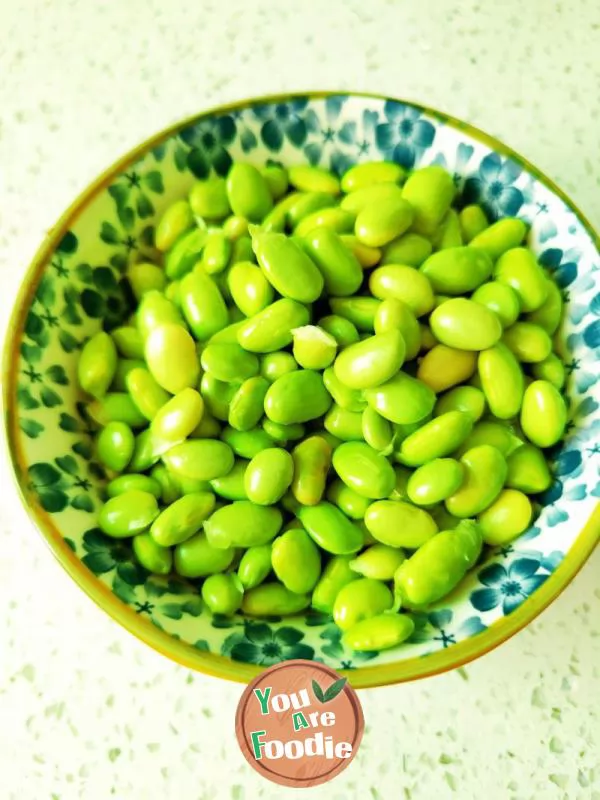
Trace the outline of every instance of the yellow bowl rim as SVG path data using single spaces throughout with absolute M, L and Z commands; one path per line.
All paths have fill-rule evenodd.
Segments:
M 473 139 L 514 160 L 570 206 L 600 252 L 600 238 L 588 220 L 574 203 L 552 180 L 511 148 L 475 127 L 446 113 L 415 102 L 367 92 L 340 91 L 297 92 L 249 98 L 214 107 L 170 126 L 137 146 L 109 167 L 80 194 L 46 235 L 24 277 L 9 321 L 2 365 L 4 414 L 7 445 L 20 497 L 30 517 L 65 570 L 92 600 L 131 633 L 157 651 L 181 665 L 214 676 L 246 684 L 264 670 L 259 666 L 237 662 L 226 657 L 199 650 L 174 638 L 137 614 L 131 607 L 123 602 L 85 566 L 67 544 L 50 516 L 39 504 L 23 478 L 28 466 L 19 444 L 18 419 L 12 399 L 15 395 L 19 355 L 19 343 L 25 317 L 44 267 L 65 234 L 90 201 L 109 185 L 116 176 L 157 145 L 183 129 L 205 118 L 264 104 L 293 101 L 303 98 L 315 100 L 338 96 L 346 96 L 404 103 L 420 110 L 438 120 L 466 133 Z M 431 676 L 459 667 L 489 652 L 521 630 L 551 604 L 573 579 L 593 551 L 600 537 L 600 502 L 595 508 L 560 565 L 538 589 L 514 611 L 475 636 L 429 655 L 377 666 L 365 666 L 340 672 L 357 689 L 393 684 Z

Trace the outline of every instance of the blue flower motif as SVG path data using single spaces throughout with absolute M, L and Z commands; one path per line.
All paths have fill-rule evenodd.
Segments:
M 348 98 L 343 96 L 332 96 L 325 99 L 325 109 L 326 123 L 317 139 L 306 145 L 304 152 L 311 164 L 316 165 L 320 163 L 324 155 L 329 151 L 328 168 L 340 175 L 354 165 L 355 160 L 350 153 L 338 148 L 338 142 L 346 148 L 357 141 L 357 121 L 351 120 L 338 125 L 338 120 L 342 113 L 344 105 Z
M 447 159 L 443 152 L 438 153 L 431 163 L 441 166 L 448 171 L 453 173 L 454 185 L 459 186 L 463 178 L 468 164 L 474 153 L 474 146 L 461 142 L 457 147 L 454 159 Z
M 187 155 L 187 164 L 192 173 L 202 180 L 209 175 L 212 167 L 219 175 L 226 175 L 232 163 L 232 159 L 226 147 L 232 143 L 236 135 L 236 125 L 232 116 L 223 116 L 217 118 L 203 119 L 180 132 L 180 139 L 192 148 Z
M 458 624 L 453 623 L 453 612 L 449 609 L 441 609 L 429 613 L 419 612 L 413 613 L 412 617 L 415 624 L 415 629 L 408 641 L 415 643 L 430 641 L 440 642 L 444 649 L 453 644 L 482 632 L 487 627 L 478 616 L 470 617 Z
M 287 102 L 276 103 L 265 105 L 257 105 L 253 110 L 255 117 L 261 122 L 260 137 L 263 142 L 271 151 L 279 152 L 287 139 L 294 147 L 301 147 L 305 144 L 309 130 L 313 130 L 319 125 L 316 114 L 313 109 L 306 110 L 309 102 L 308 98 L 298 98 Z
M 420 160 L 425 150 L 431 146 L 434 140 L 436 131 L 435 126 L 429 121 L 424 119 L 421 111 L 414 107 L 391 101 L 385 101 L 384 112 L 388 122 L 377 124 L 375 131 L 375 139 L 378 148 L 387 159 L 395 161 L 405 167 L 409 168 L 414 166 L 416 162 Z
M 521 166 L 509 158 L 503 159 L 496 153 L 489 153 L 480 163 L 478 175 L 466 179 L 463 195 L 464 204 L 477 203 L 481 204 L 492 219 L 504 216 L 515 216 L 524 202 L 522 191 L 513 185 L 519 177 L 522 171 Z
M 470 597 L 472 605 L 480 612 L 490 611 L 501 604 L 504 615 L 508 615 L 548 579 L 548 574 L 536 574 L 540 566 L 540 560 L 533 558 L 518 558 L 507 568 L 500 564 L 493 564 L 483 569 L 478 576 L 480 582 L 489 588 L 475 590 Z
M 539 258 L 539 262 L 549 270 L 558 286 L 564 288 L 570 285 L 577 278 L 578 270 L 578 263 L 581 257 L 581 251 L 574 248 L 564 251 L 559 248 L 549 248 L 542 253 Z

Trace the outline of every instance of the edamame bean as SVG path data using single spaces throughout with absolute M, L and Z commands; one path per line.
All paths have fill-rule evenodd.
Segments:
M 154 264 L 146 262 L 130 265 L 127 272 L 127 277 L 135 298 L 139 301 L 143 295 L 150 291 L 164 291 L 166 283 L 166 277 L 164 271 Z
M 412 232 L 408 232 L 386 245 L 383 249 L 381 261 L 382 265 L 393 264 L 397 264 L 418 267 L 428 258 L 432 251 L 432 245 L 429 239 Z
M 312 303 L 320 296 L 324 285 L 323 276 L 310 257 L 289 238 L 282 234 L 261 231 L 257 226 L 251 226 L 252 244 L 259 264 L 269 282 L 283 297 L 303 303 Z
M 432 254 L 421 266 L 420 270 L 428 279 L 435 292 L 450 295 L 460 295 L 473 291 L 489 278 L 493 270 L 493 265 L 492 261 L 486 252 L 470 245 L 464 246 L 450 247 Z
M 272 438 L 266 431 L 261 428 L 254 428 L 247 431 L 238 431 L 230 427 L 226 427 L 222 432 L 221 437 L 231 448 L 236 455 L 247 459 L 251 459 L 260 452 L 265 449 L 273 446 L 274 442 Z
M 158 249 L 164 252 L 170 249 L 181 236 L 194 226 L 194 220 L 192 210 L 189 203 L 185 200 L 181 200 L 175 202 L 168 207 L 161 217 L 155 232 L 155 244 Z
M 232 343 L 226 342 L 210 342 L 201 354 L 201 365 L 204 371 L 212 376 L 217 380 L 227 383 L 240 383 L 258 374 L 259 368 L 259 361 L 256 355 L 247 351 L 236 342 Z
M 434 391 L 438 393 L 469 379 L 475 371 L 477 364 L 477 354 L 468 350 L 461 350 L 447 346 L 443 344 L 437 344 L 427 353 L 420 362 L 417 372 L 417 377 Z
M 228 200 L 234 214 L 245 218 L 252 222 L 259 222 L 273 209 L 273 199 L 267 182 L 256 167 L 250 164 L 237 162 L 231 167 L 226 180 L 226 188 Z
M 529 498 L 521 492 L 513 489 L 505 489 L 489 507 L 479 515 L 478 520 L 482 533 L 484 542 L 489 545 L 496 546 L 503 546 L 510 543 L 527 529 L 532 519 L 533 511 Z
M 377 335 L 386 333 L 393 330 L 398 330 L 402 335 L 406 348 L 405 356 L 406 360 L 412 360 L 419 352 L 421 344 L 421 334 L 419 324 L 412 310 L 407 304 L 396 298 L 389 298 L 381 302 L 376 312 L 374 323 L 374 328 Z
M 455 453 L 455 457 L 460 457 L 471 448 L 483 445 L 490 445 L 498 450 L 506 457 L 517 448 L 523 445 L 523 440 L 514 434 L 509 427 L 498 422 L 484 420 L 477 423 L 474 427 L 472 431 Z
M 299 423 L 283 424 L 276 423 L 265 417 L 262 422 L 262 428 L 271 438 L 275 442 L 287 444 L 288 442 L 297 440 L 303 438 L 305 433 L 305 426 Z
M 175 547 L 174 554 L 174 564 L 175 570 L 180 576 L 193 579 L 206 577 L 213 574 L 222 572 L 230 567 L 235 555 L 235 550 L 231 548 L 218 548 L 211 545 L 204 533 L 197 533 Z
M 318 372 L 311 370 L 298 370 L 284 375 L 271 384 L 266 394 L 264 403 L 265 413 L 272 421 L 282 424 L 302 423 L 323 416 L 331 404 L 331 398 L 324 385 L 322 377 Z
M 470 240 L 470 246 L 476 247 L 486 252 L 492 260 L 496 261 L 499 257 L 507 251 L 519 246 L 523 240 L 527 230 L 524 222 L 516 218 L 506 217 L 497 221 L 480 232 Z
M 333 618 L 338 627 L 345 631 L 351 628 L 358 622 L 372 618 L 391 608 L 393 603 L 393 596 L 385 583 L 368 578 L 360 578 L 343 587 L 336 597 L 333 608 Z
M 141 368 L 145 368 L 145 364 L 142 360 L 132 359 L 119 359 L 117 363 L 117 367 L 113 381 L 110 388 L 116 392 L 123 392 L 127 390 L 127 385 L 126 383 L 128 375 L 135 369 Z
M 524 394 L 520 418 L 521 425 L 524 433 L 531 442 L 539 447 L 546 448 L 556 444 L 563 436 L 567 420 L 567 410 L 565 402 L 558 390 L 547 380 L 536 380 L 527 387 Z
M 106 488 L 108 497 L 110 498 L 118 496 L 132 490 L 139 490 L 144 492 L 153 494 L 157 499 L 161 499 L 161 485 L 152 477 L 135 474 L 123 474 L 109 482 Z
M 158 327 L 164 324 L 168 324 L 184 326 L 184 322 L 180 313 L 177 307 L 161 293 L 157 291 L 149 291 L 142 298 L 136 314 L 137 325 L 144 346 L 150 334 Z
M 277 201 L 285 195 L 288 189 L 289 183 L 287 172 L 283 167 L 273 164 L 269 164 L 260 170 L 263 177 L 267 183 L 274 201 Z
M 422 465 L 434 459 L 449 455 L 460 446 L 470 433 L 473 426 L 473 420 L 471 416 L 460 411 L 451 411 L 434 418 L 406 437 L 401 443 L 396 455 L 403 464 L 414 467 Z
M 484 306 L 497 315 L 503 327 L 508 328 L 515 323 L 520 313 L 520 304 L 519 299 L 515 291 L 509 285 L 501 283 L 497 281 L 491 281 L 480 285 L 470 298 L 474 301 Z
M 109 392 L 99 400 L 95 400 L 87 406 L 87 415 L 98 424 L 104 426 L 112 422 L 121 422 L 126 424 L 132 428 L 142 428 L 147 424 L 147 420 L 140 412 L 129 395 L 125 393 L 117 392 Z
M 546 278 L 547 297 L 543 304 L 538 308 L 530 313 L 525 315 L 525 319 L 529 322 L 540 326 L 551 336 L 556 332 L 560 325 L 563 309 L 563 301 L 561 291 L 551 278 Z
M 359 331 L 373 332 L 374 328 L 374 322 L 376 311 L 380 304 L 379 300 L 373 297 L 354 296 L 347 298 L 330 298 L 329 303 L 332 312 L 352 322 Z
M 287 531 L 274 540 L 272 546 L 272 564 L 274 573 L 285 587 L 296 594 L 304 594 L 312 591 L 316 585 L 321 573 L 321 560 L 319 550 L 311 538 L 302 528 Z
M 527 312 L 534 311 L 542 306 L 548 297 L 548 281 L 534 254 L 526 248 L 518 247 L 509 250 L 502 254 L 496 264 L 494 272 L 496 280 L 511 286 L 518 295 L 522 311 Z
M 534 377 L 541 380 L 546 380 L 552 384 L 559 392 L 563 387 L 566 380 L 566 371 L 563 363 L 555 353 L 551 353 L 547 358 L 540 362 L 533 364 L 531 370 Z
M 380 161 L 382 162 L 368 162 L 355 165 L 345 172 L 341 181 L 341 188 L 344 193 L 349 193 L 365 187 L 385 183 L 400 183 L 405 175 L 404 169 L 399 164 L 392 162 Z
M 496 448 L 489 445 L 483 445 L 470 449 L 461 457 L 460 461 L 464 468 L 464 479 L 460 489 L 445 500 L 447 510 L 456 517 L 463 518 L 475 516 L 492 504 L 502 489 L 507 475 L 507 464 L 501 453 Z
M 146 429 L 139 434 L 136 438 L 133 455 L 129 463 L 128 468 L 129 472 L 143 472 L 156 464 L 163 453 L 167 451 L 171 446 L 171 444 L 157 441 L 150 430 Z
M 504 343 L 499 342 L 491 348 L 483 350 L 478 357 L 478 372 L 485 398 L 493 415 L 500 419 L 510 419 L 518 414 L 522 403 L 524 388 L 524 375 L 519 363 L 513 354 Z
M 150 572 L 155 574 L 164 575 L 169 574 L 172 568 L 173 557 L 170 549 L 158 545 L 149 534 L 137 534 L 132 541 L 132 546 L 134 554 L 141 565 Z
M 335 199 L 333 195 L 323 192 L 306 192 L 289 195 L 290 201 L 286 212 L 287 220 L 291 228 L 296 228 L 306 218 L 317 212 L 335 205 Z M 282 205 L 287 201 L 283 201 Z
M 329 484 L 326 495 L 328 501 L 336 506 L 348 517 L 353 520 L 362 520 L 370 503 L 370 499 L 363 496 L 345 484 L 339 478 Z
M 461 522 L 456 529 L 439 533 L 428 541 L 400 566 L 395 575 L 395 594 L 402 604 L 415 609 L 424 607 L 446 596 L 462 579 L 466 573 L 475 563 L 481 551 L 482 535 L 479 526 L 472 521 L 466 520 Z
M 291 486 L 291 490 L 298 503 L 307 506 L 315 505 L 320 502 L 324 493 L 327 475 L 331 462 L 332 449 L 325 439 L 319 436 L 311 436 L 296 446 L 292 452 L 293 466 L 293 478 Z
M 100 461 L 110 469 L 120 473 L 125 469 L 133 454 L 135 441 L 131 428 L 123 422 L 110 422 L 99 433 L 96 443 L 97 454 Z
M 292 330 L 309 323 L 309 313 L 306 307 L 300 303 L 287 298 L 282 298 L 256 314 L 245 322 L 238 331 L 238 342 L 244 349 L 256 353 L 271 353 L 287 346 L 292 342 Z
M 326 170 L 315 166 L 303 165 L 292 166 L 288 170 L 288 175 L 290 184 L 300 191 L 311 192 L 321 192 L 333 195 L 338 195 L 340 191 L 340 184 L 338 179 L 330 172 Z
M 354 553 L 361 549 L 364 541 L 362 531 L 354 524 L 335 506 L 325 501 L 321 502 L 312 506 L 299 506 L 295 513 L 307 532 L 321 549 L 336 555 L 346 555 Z
M 243 237 L 250 241 L 247 235 L 248 231 L 248 221 L 243 217 L 231 215 L 224 221 L 222 230 L 227 237 L 234 242 Z
M 464 467 L 457 461 L 450 458 L 439 458 L 419 467 L 410 477 L 407 484 L 407 492 L 409 499 L 417 506 L 430 506 L 443 501 L 456 492 L 462 484 L 464 476 Z
M 145 350 L 146 363 L 152 376 L 161 387 L 171 393 L 176 394 L 185 388 L 197 386 L 199 375 L 199 365 L 194 341 L 188 332 L 181 326 L 172 324 L 165 324 L 157 327 L 151 332 L 146 341 Z
M 320 319 L 318 323 L 319 327 L 326 331 L 335 338 L 340 348 L 359 341 L 359 335 L 357 330 L 353 323 L 343 317 L 335 315 L 329 315 Z
M 324 425 L 327 431 L 343 442 L 356 441 L 362 441 L 363 437 L 362 424 L 362 414 L 357 412 L 352 412 L 337 405 L 333 404 L 327 413 L 324 420 Z
M 402 196 L 413 207 L 415 214 L 413 229 L 416 233 L 427 235 L 433 233 L 448 211 L 455 193 L 455 187 L 452 178 L 448 172 L 440 166 L 434 165 L 415 170 L 408 178 L 403 187 Z
M 485 397 L 482 390 L 471 386 L 458 386 L 442 394 L 438 399 L 434 409 L 435 416 L 439 416 L 450 411 L 460 411 L 469 415 L 475 421 L 479 420 L 482 416 L 484 412 L 486 404 Z
M 180 292 L 183 312 L 187 322 L 196 339 L 203 342 L 227 326 L 229 322 L 228 310 L 222 295 L 215 281 L 207 274 L 199 270 L 195 270 L 182 279 Z
M 337 357 L 334 364 L 334 373 L 341 382 L 353 389 L 366 389 L 378 386 L 386 382 L 396 374 L 404 362 L 405 354 L 405 343 L 402 335 L 399 330 L 391 330 L 382 334 L 377 334 L 364 340 L 348 346 Z
M 232 266 L 229 271 L 227 279 L 232 298 L 236 305 L 246 317 L 251 317 L 268 307 L 272 303 L 274 294 L 272 287 L 259 267 L 247 261 L 240 261 Z
M 188 440 L 173 447 L 162 455 L 163 462 L 175 475 L 200 480 L 211 480 L 227 474 L 233 466 L 234 460 L 232 449 L 224 442 L 210 439 Z
M 359 578 L 358 574 L 349 567 L 353 556 L 339 555 L 331 558 L 325 567 L 313 591 L 311 603 L 312 607 L 319 611 L 329 614 L 333 613 L 333 606 L 336 598 L 343 587 Z
M 192 210 L 195 215 L 204 219 L 214 221 L 223 219 L 229 215 L 231 211 L 227 191 L 225 179 L 219 176 L 211 176 L 210 178 L 196 182 L 190 191 L 189 198 L 189 202 Z
M 201 227 L 193 229 L 181 236 L 174 244 L 167 254 L 165 260 L 165 272 L 167 277 L 171 280 L 180 279 L 192 270 L 195 265 L 199 262 L 205 245 L 208 234 L 208 228 L 203 224 Z
M 364 394 L 368 404 L 386 419 L 397 424 L 412 424 L 424 419 L 432 410 L 435 404 L 435 394 L 427 385 L 399 371 L 392 379 L 377 387 L 366 390 Z
M 126 386 L 131 398 L 144 418 L 150 421 L 156 416 L 159 411 L 170 399 L 170 395 L 160 386 L 147 369 L 143 367 L 131 370 L 126 379 Z
M 405 547 L 411 549 L 418 548 L 438 531 L 437 526 L 431 515 L 424 510 L 402 500 L 378 500 L 370 505 L 364 517 L 365 525 L 369 531 L 378 542 L 393 547 Z
M 221 273 L 229 264 L 232 251 L 232 245 L 230 240 L 221 229 L 209 230 L 203 254 L 202 266 L 207 274 L 211 275 Z
M 185 541 L 198 532 L 201 526 L 213 511 L 215 503 L 215 496 L 210 492 L 199 492 L 184 495 L 166 508 L 160 514 L 154 521 L 150 529 L 150 533 L 156 543 L 163 547 L 173 546 Z
M 358 622 L 345 631 L 342 638 L 346 647 L 357 652 L 370 651 L 377 652 L 395 647 L 410 637 L 415 630 L 415 622 L 409 617 L 404 615 L 384 613 Z
M 333 468 L 344 483 L 361 495 L 372 499 L 385 498 L 392 492 L 395 482 L 395 474 L 393 468 L 387 459 L 367 444 L 360 442 L 345 442 L 334 451 L 332 461 Z
M 272 383 L 283 375 L 298 369 L 298 365 L 292 355 L 286 352 L 275 352 L 264 355 L 261 360 L 261 375 L 268 381 Z
M 224 422 L 228 420 L 229 416 L 230 404 L 238 389 L 238 385 L 234 383 L 229 384 L 219 380 L 209 373 L 204 373 L 201 379 L 200 386 L 201 394 L 204 400 L 206 409 L 217 419 Z
M 113 538 L 124 538 L 133 536 L 148 529 L 159 513 L 156 497 L 151 493 L 138 490 L 131 490 L 110 499 L 102 506 L 98 519 L 98 525 L 103 532 Z
M 413 267 L 389 264 L 375 269 L 371 274 L 369 281 L 369 288 L 374 297 L 384 300 L 390 298 L 395 298 L 401 300 L 410 307 L 417 318 L 428 313 L 434 308 L 435 301 L 432 287 L 427 277 Z
M 366 578 L 384 581 L 392 580 L 397 569 L 406 557 L 403 551 L 400 549 L 381 544 L 375 544 L 368 548 L 350 562 L 351 569 Z
M 470 205 L 463 208 L 459 214 L 459 222 L 461 230 L 461 234 L 463 239 L 466 243 L 470 243 L 475 237 L 487 228 L 488 222 L 484 212 L 479 205 Z
M 144 345 L 142 337 L 138 329 L 132 326 L 122 326 L 112 330 L 110 334 L 115 344 L 119 354 L 124 358 L 129 359 L 143 359 L 144 355 Z
M 391 423 L 372 408 L 368 406 L 361 414 L 361 423 L 362 435 L 366 443 L 374 449 L 381 452 L 385 455 L 391 452 L 394 433 Z
M 242 603 L 243 593 L 243 588 L 239 580 L 236 575 L 229 573 L 223 574 L 214 574 L 207 577 L 202 586 L 201 592 L 203 601 L 213 614 L 218 614 L 229 616 L 235 613 L 240 607 Z
M 272 570 L 271 549 L 270 544 L 251 547 L 247 549 L 242 557 L 237 570 L 237 574 L 240 581 L 245 590 L 251 589 L 262 583 Z
M 374 266 L 380 261 L 382 254 L 380 249 L 369 247 L 358 240 L 356 236 L 352 234 L 342 234 L 339 235 L 341 240 L 359 262 L 362 268 L 368 268 Z
M 502 338 L 503 342 L 520 361 L 526 363 L 536 363 L 544 360 L 550 355 L 552 348 L 552 342 L 548 334 L 542 327 L 526 322 L 517 322 L 506 330 Z
M 241 609 L 247 615 L 261 618 L 275 616 L 283 616 L 295 614 L 307 608 L 310 603 L 310 596 L 296 594 L 288 590 L 281 583 L 274 582 L 270 583 L 264 583 L 249 590 L 244 594 Z
M 87 341 L 82 350 L 77 367 L 78 382 L 82 389 L 95 398 L 100 398 L 104 396 L 113 381 L 117 365 L 117 353 L 114 341 L 108 333 L 102 332 L 96 334 Z
M 244 483 L 246 494 L 249 500 L 259 505 L 272 505 L 278 502 L 283 496 L 292 482 L 293 474 L 293 462 L 291 454 L 280 448 L 266 448 L 252 458 L 245 472 Z
M 545 491 L 551 486 L 552 478 L 548 465 L 541 450 L 530 444 L 525 444 L 508 455 L 507 463 L 508 471 L 506 481 L 506 486 L 512 489 L 516 489 L 528 493 L 540 493 Z
M 215 547 L 247 547 L 266 544 L 272 541 L 279 531 L 283 522 L 283 518 L 280 510 L 272 506 L 258 505 L 248 500 L 239 500 L 216 510 L 204 523 L 204 530 L 210 543 Z
M 293 338 L 293 352 L 295 360 L 302 368 L 319 370 L 328 367 L 334 360 L 337 349 L 337 342 L 334 337 L 318 326 L 312 325 L 307 325 L 292 330 Z
M 263 414 L 264 399 L 270 383 L 262 376 L 254 376 L 244 381 L 234 395 L 229 405 L 229 424 L 238 431 L 249 431 L 258 424 Z
M 408 481 L 412 475 L 412 471 L 402 466 L 398 465 L 394 467 L 395 477 L 395 484 L 394 488 L 390 494 L 388 499 L 393 500 L 399 500 L 408 501 L 408 496 L 407 489 Z
M 443 220 L 433 239 L 433 242 L 438 251 L 461 247 L 463 242 L 458 215 L 453 209 L 450 209 Z
M 361 412 L 366 407 L 367 403 L 360 391 L 349 388 L 338 379 L 333 368 L 327 368 L 323 373 L 323 382 L 329 393 L 337 405 L 346 410 L 354 412 Z
M 325 289 L 329 294 L 340 296 L 346 296 L 354 294 L 361 285 L 363 278 L 362 267 L 354 255 L 348 249 L 337 233 L 329 227 L 322 226 L 311 230 L 305 239 L 305 250 L 316 265 L 323 277 Z
M 210 481 L 210 487 L 219 496 L 229 500 L 237 500 L 248 499 L 245 487 L 244 477 L 249 461 L 241 459 L 236 459 L 233 468 L 225 475 Z
M 463 298 L 454 298 L 445 302 L 434 310 L 430 317 L 430 324 L 433 334 L 439 342 L 454 348 L 468 350 L 483 350 L 493 346 L 500 338 L 502 331 L 502 327 L 497 316 L 485 307 L 471 300 Z
M 338 207 L 322 209 L 306 216 L 299 223 L 294 230 L 294 237 L 303 237 L 312 236 L 317 230 L 322 228 L 336 234 L 343 233 L 347 233 L 353 230 L 355 221 L 355 215 Z M 308 239 L 303 240 L 306 244 Z M 311 255 L 310 250 L 306 251 Z
M 204 402 L 200 394 L 195 389 L 185 388 L 159 409 L 153 419 L 150 427 L 153 434 L 157 439 L 175 444 L 181 442 L 189 436 L 199 423 L 204 411 Z
M 163 464 L 158 464 L 151 468 L 151 478 L 160 486 L 160 493 L 158 497 L 164 505 L 169 505 L 181 497 L 183 493 L 179 482 L 167 469 Z
M 413 222 L 414 214 L 413 207 L 405 200 L 399 198 L 368 204 L 357 214 L 355 226 L 355 234 L 359 241 L 370 247 L 381 247 L 389 243 L 407 231 Z

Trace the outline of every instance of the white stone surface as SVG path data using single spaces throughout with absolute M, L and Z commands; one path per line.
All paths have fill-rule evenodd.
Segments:
M 365 90 L 418 100 L 466 119 L 505 140 L 554 178 L 600 227 L 600 60 L 600 6 L 591 0 L 418 0 L 81 0 L 0 0 L 0 307 L 4 324 L 19 282 L 43 235 L 79 191 L 114 159 L 153 132 L 205 107 L 253 95 L 308 89 Z M 168 662 L 119 628 L 75 587 L 37 536 L 14 493 L 3 456 L 0 477 L 0 800 L 106 800 L 293 798 L 299 792 L 269 785 L 248 767 L 234 741 L 234 714 L 242 687 L 191 673 Z M 600 551 L 540 620 L 502 647 L 463 670 L 412 684 L 361 692 L 368 728 L 358 758 L 332 783 L 301 795 L 332 800 L 447 800 L 600 800 Z

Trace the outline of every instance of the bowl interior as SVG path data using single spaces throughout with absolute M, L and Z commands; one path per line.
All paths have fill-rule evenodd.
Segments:
M 5 375 L 5 396 L 11 453 L 24 498 L 55 552 L 83 588 L 130 630 L 172 657 L 203 670 L 245 680 L 258 668 L 291 658 L 318 659 L 338 670 L 357 668 L 355 684 L 369 685 L 428 673 L 433 665 L 451 666 L 488 649 L 511 632 L 502 626 L 511 614 L 513 630 L 523 625 L 570 579 L 591 549 L 598 531 L 585 527 L 600 495 L 598 435 L 600 431 L 598 349 L 600 345 L 600 259 L 590 228 L 564 197 L 533 168 L 508 149 L 459 122 L 406 103 L 365 96 L 319 95 L 252 102 L 208 113 L 147 143 L 103 176 L 59 223 L 32 267 L 11 328 Z M 115 326 L 128 310 L 122 277 L 129 262 L 156 258 L 152 243 L 155 220 L 172 201 L 186 194 L 196 177 L 205 178 L 211 170 L 225 174 L 233 160 L 290 165 L 305 162 L 327 166 L 339 173 L 358 161 L 393 159 L 408 167 L 436 163 L 452 172 L 464 202 L 482 202 L 491 218 L 517 214 L 531 225 L 530 245 L 562 289 L 567 306 L 561 339 L 568 370 L 569 427 L 565 442 L 552 453 L 555 481 L 541 499 L 543 509 L 534 526 L 510 546 L 493 551 L 452 595 L 427 614 L 419 615 L 412 640 L 396 650 L 358 654 L 345 651 L 337 627 L 324 615 L 312 613 L 285 620 L 251 620 L 213 616 L 203 607 L 196 584 L 151 576 L 135 563 L 128 544 L 105 537 L 96 527 L 103 476 L 91 457 L 91 441 L 75 379 L 80 344 L 104 325 Z M 542 587 L 555 572 L 552 592 Z M 444 661 L 434 655 L 445 649 Z

